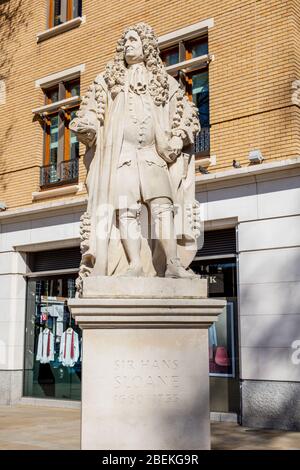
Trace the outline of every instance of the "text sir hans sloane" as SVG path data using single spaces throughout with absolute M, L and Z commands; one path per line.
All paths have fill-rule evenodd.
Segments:
M 137 361 L 133 360 L 116 360 L 114 364 L 114 371 L 121 374 L 114 376 L 114 388 L 118 388 L 122 387 L 129 388 L 133 388 L 163 385 L 174 388 L 178 388 L 179 386 L 180 377 L 175 374 L 179 366 L 179 361 L 175 359 L 170 360 L 156 360 L 142 359 Z M 167 371 L 168 375 L 164 375 Z

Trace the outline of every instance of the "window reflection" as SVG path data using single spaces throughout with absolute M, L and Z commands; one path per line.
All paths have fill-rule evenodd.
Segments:
M 192 75 L 192 99 L 198 109 L 201 127 L 209 127 L 210 122 L 209 121 L 209 88 L 208 75 L 208 71 L 203 71 L 205 72 L 196 73 Z
M 72 132 L 70 134 L 70 159 L 74 159 L 79 158 L 79 143 L 76 135 Z M 70 120 L 74 119 L 76 116 L 76 110 L 73 110 L 70 114 Z
M 81 332 L 71 315 L 68 306 L 68 299 L 75 297 L 75 282 L 76 274 L 65 276 L 53 276 L 46 278 L 31 279 L 28 281 L 27 298 L 25 353 L 24 392 L 25 396 L 58 398 L 80 400 L 81 396 Z
M 161 52 L 161 58 L 163 62 L 166 67 L 172 65 L 173 65 L 179 62 L 179 47 L 177 46 L 173 48 L 170 48 Z
M 60 25 L 63 21 L 62 20 L 62 0 L 54 0 L 54 26 Z

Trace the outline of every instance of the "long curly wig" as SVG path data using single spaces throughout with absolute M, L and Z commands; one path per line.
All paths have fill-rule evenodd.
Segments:
M 137 32 L 142 42 L 144 57 L 144 62 L 147 69 L 150 73 L 149 88 L 149 92 L 157 106 L 163 105 L 168 101 L 169 93 L 169 89 L 168 76 L 159 54 L 159 49 L 157 40 L 153 30 L 148 24 L 142 22 L 125 29 L 121 37 L 117 43 L 115 56 L 113 61 L 107 64 L 104 75 L 105 80 L 113 98 L 124 89 L 126 69 L 125 52 L 125 36 L 131 29 Z

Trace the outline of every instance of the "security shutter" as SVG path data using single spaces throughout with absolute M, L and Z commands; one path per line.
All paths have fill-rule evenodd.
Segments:
M 218 256 L 230 254 L 236 254 L 236 232 L 235 228 L 230 228 L 226 229 L 210 231 L 206 231 L 204 234 L 204 244 L 202 248 L 197 252 L 197 256 L 201 257 L 212 256 Z
M 30 257 L 30 268 L 32 272 L 51 271 L 64 269 L 79 268 L 81 258 L 80 249 L 79 247 L 72 247 L 70 248 L 44 251 L 32 253 Z

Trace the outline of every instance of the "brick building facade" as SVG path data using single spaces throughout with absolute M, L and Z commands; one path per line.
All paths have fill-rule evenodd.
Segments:
M 76 383 L 70 371 L 59 381 L 59 365 L 52 370 L 51 380 L 45 371 L 37 370 L 35 359 L 36 335 L 42 325 L 34 320 L 55 296 L 58 305 L 71 296 L 79 248 L 79 219 L 86 205 L 85 170 L 82 159 L 84 148 L 78 145 L 68 130 L 69 114 L 76 110 L 78 89 L 70 85 L 80 83 L 80 95 L 84 95 L 88 86 L 113 56 L 116 41 L 125 27 L 140 21 L 148 22 L 158 35 L 162 54 L 171 73 L 190 87 L 190 97 L 199 101 L 203 116 L 202 128 L 206 130 L 196 154 L 197 197 L 202 205 L 206 233 L 204 246 L 197 254 L 194 268 L 209 278 L 210 295 L 226 297 L 230 306 L 224 317 L 223 329 L 212 333 L 211 398 L 213 416 L 221 420 L 224 413 L 243 424 L 266 427 L 300 428 L 300 407 L 296 398 L 300 390 L 300 367 L 297 352 L 300 342 L 300 270 L 300 109 L 294 82 L 300 78 L 300 16 L 298 0 L 189 0 L 185 2 L 156 0 L 102 1 L 5 0 L 0 2 L 0 120 L 0 225 L 1 229 L 0 250 L 0 400 L 9 403 L 20 400 L 22 396 L 80 399 L 80 371 L 76 369 Z M 228 355 L 217 366 L 214 354 L 226 346 Z M 53 285 L 57 285 L 59 295 L 54 295 Z M 250 162 L 253 155 L 264 159 Z M 58 93 L 56 98 L 49 94 L 54 90 Z

